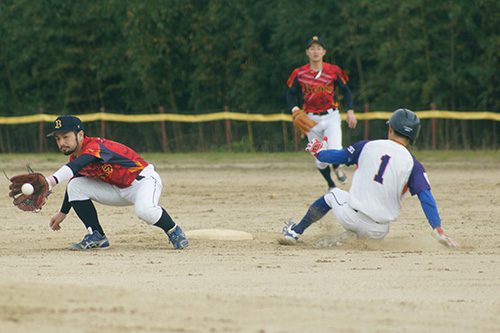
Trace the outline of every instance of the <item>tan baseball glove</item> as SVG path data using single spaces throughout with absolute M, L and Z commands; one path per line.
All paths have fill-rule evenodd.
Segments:
M 305 112 L 301 109 L 300 109 L 293 112 L 292 117 L 294 126 L 300 130 L 302 135 L 303 136 L 309 132 L 311 128 L 313 128 L 317 123 L 313 120 L 310 119 Z
M 11 183 L 9 186 L 10 191 L 8 196 L 14 198 L 13 203 L 16 207 L 24 211 L 31 211 L 38 212 L 45 204 L 50 193 L 49 189 L 49 185 L 45 177 L 40 173 L 29 172 L 31 173 L 18 175 L 10 178 Z M 32 185 L 34 189 L 32 194 L 27 195 L 22 193 L 22 184 L 28 183 Z

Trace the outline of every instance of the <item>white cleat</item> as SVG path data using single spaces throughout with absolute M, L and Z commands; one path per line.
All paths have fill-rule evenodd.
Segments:
M 280 244 L 287 245 L 295 245 L 299 239 L 300 235 L 300 234 L 296 233 L 292 228 L 296 225 L 292 220 L 289 220 L 289 221 L 285 223 L 285 225 L 282 230 L 283 237 L 279 240 Z

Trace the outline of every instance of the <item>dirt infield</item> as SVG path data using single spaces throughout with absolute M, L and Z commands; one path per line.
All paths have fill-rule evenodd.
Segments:
M 6 189 L 9 182 L 2 176 L 0 184 L 4 194 L 0 200 L 0 332 L 385 332 L 498 332 L 500 325 L 500 158 L 453 159 L 442 161 L 424 159 L 445 228 L 462 246 L 459 250 L 450 250 L 437 243 L 430 235 L 430 230 L 416 198 L 406 198 L 400 220 L 393 224 L 390 233 L 383 242 L 371 243 L 358 241 L 337 248 L 315 249 L 312 245 L 318 237 L 342 231 L 331 214 L 309 229 L 300 245 L 293 247 L 279 245 L 277 241 L 283 223 L 289 218 L 299 219 L 312 201 L 319 197 L 326 188 L 308 156 L 296 154 L 209 160 L 165 156 L 161 161 L 150 157 L 163 177 L 165 187 L 161 201 L 178 223 L 186 230 L 210 228 L 233 229 L 251 233 L 255 238 L 249 242 L 193 240 L 187 251 L 172 250 L 162 232 L 139 221 L 130 207 L 120 208 L 97 206 L 101 220 L 112 246 L 107 251 L 78 253 L 65 250 L 70 243 L 81 239 L 85 230 L 72 211 L 59 232 L 50 231 L 47 225 L 51 215 L 58 210 L 64 193 L 64 186 L 58 187 L 40 214 L 22 213 L 11 206 Z M 34 168 L 45 173 L 52 172 L 66 160 L 61 156 L 47 159 L 29 157 Z M 21 172 L 27 158 L 7 156 L 1 158 L 0 165 L 10 175 Z M 346 168 L 348 175 L 352 177 L 353 168 Z

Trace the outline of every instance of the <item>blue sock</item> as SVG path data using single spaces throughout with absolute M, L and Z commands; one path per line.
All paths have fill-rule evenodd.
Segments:
M 307 212 L 298 225 L 294 226 L 293 230 L 299 234 L 301 234 L 313 223 L 321 219 L 332 208 L 328 206 L 323 196 L 312 204 L 309 208 Z

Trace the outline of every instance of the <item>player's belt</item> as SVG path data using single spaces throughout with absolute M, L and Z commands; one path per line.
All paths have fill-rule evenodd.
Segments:
M 321 112 L 308 112 L 308 113 L 321 116 L 324 115 L 326 115 L 337 111 L 339 110 L 328 109 L 328 110 Z
M 137 182 L 138 181 L 139 181 L 143 179 L 144 178 L 146 177 L 139 175 L 136 177 Z
M 360 210 L 354 209 L 355 208 L 349 206 L 354 212 L 358 213 L 362 214 L 366 216 L 366 215 L 361 212 L 361 213 L 358 211 Z M 386 223 L 381 223 L 374 220 L 370 218 L 371 220 L 377 224 L 384 224 Z

